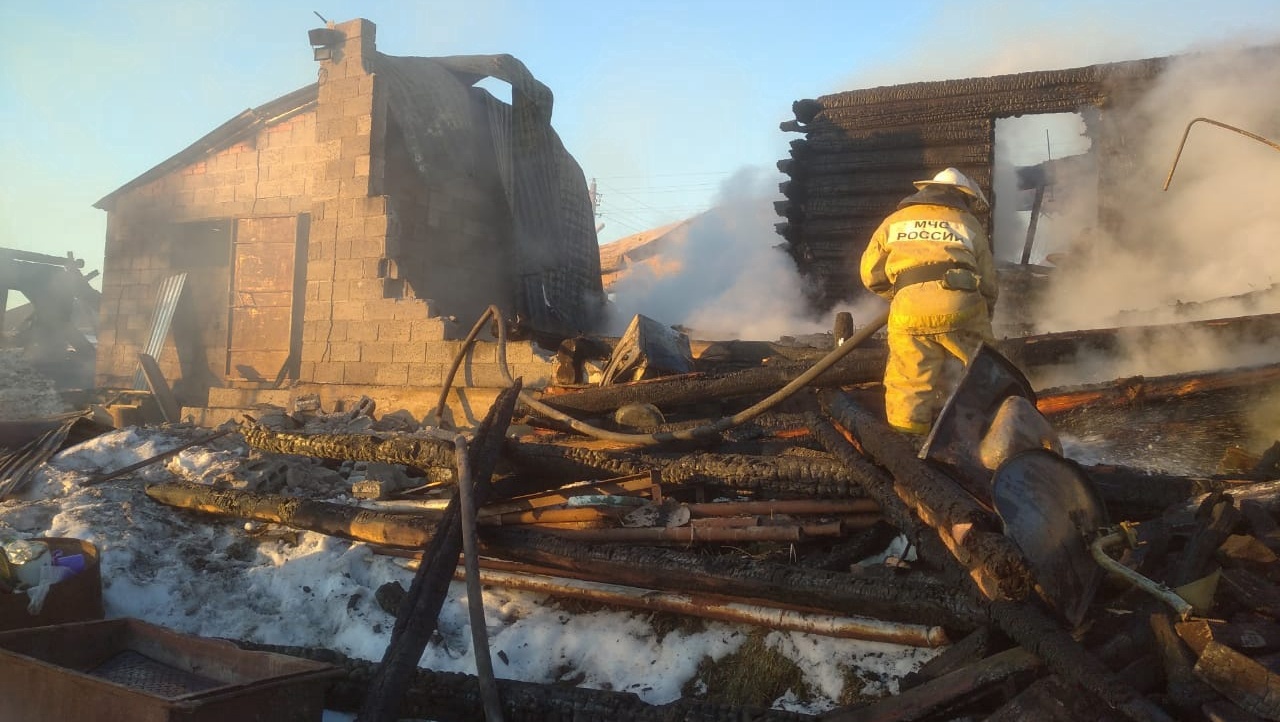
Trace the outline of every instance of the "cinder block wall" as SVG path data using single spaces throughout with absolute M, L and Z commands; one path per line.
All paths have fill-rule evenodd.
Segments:
M 304 297 L 299 393 L 319 392 L 328 405 L 365 394 L 414 411 L 428 410 L 474 316 L 451 322 L 436 316 L 427 300 L 434 277 L 468 283 L 466 266 L 449 264 L 430 272 L 431 263 L 456 250 L 465 263 L 500 262 L 504 206 L 494 177 L 468 178 L 431 188 L 387 168 L 387 107 L 367 61 L 375 51 L 374 24 L 356 20 L 335 26 L 343 38 L 330 60 L 321 61 L 316 99 L 292 117 L 257 131 L 252 137 L 110 196 L 96 384 L 107 388 L 131 385 L 138 352 L 144 348 L 161 280 L 177 272 L 189 271 L 183 302 L 159 361 L 186 406 L 206 406 L 209 390 L 225 386 L 231 275 L 231 228 L 239 218 L 310 216 L 304 288 L 294 289 Z M 453 384 L 495 389 L 503 386 L 494 343 L 481 341 Z M 507 357 L 512 374 L 535 386 L 550 379 L 550 365 L 526 343 L 510 345 Z M 464 391 L 453 396 L 466 408 L 460 416 L 481 417 L 492 393 L 473 394 L 469 402 Z M 459 311 L 478 315 L 483 306 Z
M 320 157 L 315 141 L 315 114 L 303 113 L 260 131 L 254 136 L 118 195 L 108 212 L 96 381 L 99 386 L 126 386 L 132 382 L 138 354 L 145 346 L 160 283 L 168 276 L 185 271 L 188 275 L 178 318 L 158 360 L 167 378 L 178 390 L 198 394 L 197 386 L 207 387 L 222 376 L 226 361 L 228 291 L 230 280 L 230 224 L 237 218 L 296 215 L 310 212 L 312 205 L 308 192 Z M 216 226 L 223 234 L 210 232 Z

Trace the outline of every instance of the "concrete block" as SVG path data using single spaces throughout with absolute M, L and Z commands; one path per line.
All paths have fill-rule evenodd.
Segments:
M 367 363 L 389 363 L 394 361 L 401 362 L 409 361 L 406 359 L 395 358 L 395 343 L 379 341 L 366 341 L 360 343 L 360 361 Z
M 318 383 L 342 383 L 344 378 L 344 373 L 346 364 L 333 362 L 321 362 L 316 364 L 313 380 Z
M 392 361 L 414 364 L 424 364 L 426 360 L 426 345 L 422 343 L 407 342 L 392 343 L 393 353 Z
M 408 364 L 402 363 L 390 363 L 376 365 L 375 383 L 379 384 L 394 385 L 407 385 L 408 381 Z

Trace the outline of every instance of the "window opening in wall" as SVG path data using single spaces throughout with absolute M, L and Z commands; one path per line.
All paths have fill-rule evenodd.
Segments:
M 993 236 L 996 258 L 1003 262 L 1040 264 L 1051 263 L 1057 255 L 1069 253 L 1086 243 L 1097 222 L 1097 167 L 1082 113 L 1054 113 L 997 119 L 995 133 Z

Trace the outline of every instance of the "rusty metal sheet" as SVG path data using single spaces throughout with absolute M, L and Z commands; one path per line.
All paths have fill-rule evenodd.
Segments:
M 102 722 L 169 722 L 218 722 L 224 720 L 270 719 L 274 722 L 320 722 L 324 707 L 324 689 L 330 679 L 343 673 L 330 665 L 273 653 L 244 651 L 224 641 L 184 635 L 132 618 L 37 627 L 0 633 L 0 714 L 0 719 L 30 722 L 68 722 L 72 720 L 94 720 Z M 175 687 L 174 682 L 190 682 L 195 675 L 216 685 L 202 690 Z M 130 663 L 140 654 L 149 659 L 145 666 Z

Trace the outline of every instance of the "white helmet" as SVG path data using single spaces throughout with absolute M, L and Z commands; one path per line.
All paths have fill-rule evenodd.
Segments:
M 973 181 L 954 167 L 949 167 L 941 171 L 930 180 L 915 181 L 914 186 L 918 189 L 922 189 L 928 186 L 949 186 L 966 194 L 978 201 L 980 211 L 990 207 L 987 199 L 981 188 Z

